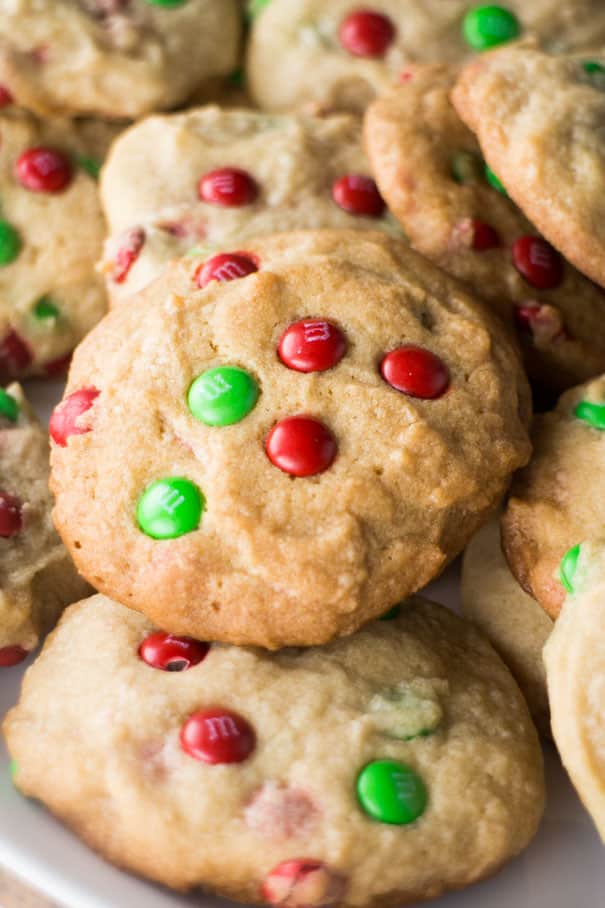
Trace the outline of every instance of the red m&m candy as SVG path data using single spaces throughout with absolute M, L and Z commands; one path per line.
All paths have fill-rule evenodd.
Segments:
M 280 906 L 284 908 L 325 908 L 339 903 L 344 893 L 346 884 L 345 878 L 320 861 L 311 859 L 293 859 L 281 863 L 269 873 L 261 888 L 262 898 L 271 905 Z
M 139 227 L 135 227 L 128 230 L 124 235 L 120 246 L 116 254 L 114 266 L 111 276 L 113 281 L 119 284 L 124 283 L 131 269 L 138 258 L 146 240 L 146 234 L 144 229 Z
M 2 648 L 0 648 L 0 667 L 11 667 L 20 663 L 29 655 L 28 651 L 17 645 Z
M 342 47 L 353 55 L 360 57 L 378 58 L 384 56 L 395 37 L 396 31 L 392 22 L 386 15 L 367 9 L 359 9 L 346 17 L 341 24 L 339 31 L 339 37 Z
M 279 341 L 278 352 L 280 358 L 286 366 L 296 371 L 307 373 L 327 370 L 335 366 L 346 354 L 347 344 L 343 332 L 334 324 L 322 319 L 315 318 L 297 321 L 288 327 Z
M 306 477 L 318 474 L 328 469 L 335 459 L 337 452 L 336 440 L 330 430 L 318 420 L 303 414 L 283 419 L 276 424 L 268 435 L 265 445 L 267 455 L 273 464 L 284 472 L 297 477 Z
M 256 739 L 254 730 L 247 720 L 235 712 L 219 707 L 199 711 L 191 715 L 181 730 L 180 739 L 182 748 L 190 756 L 205 763 L 214 764 L 239 763 L 247 759 L 255 749 Z
M 397 348 L 386 355 L 383 359 L 380 367 L 382 376 L 391 387 L 408 395 L 423 399 L 435 399 L 443 395 L 449 386 L 450 378 L 448 368 L 442 360 L 430 351 L 418 346 L 408 345 Z
M 92 407 L 95 400 L 101 392 L 92 386 L 74 392 L 62 401 L 54 410 L 49 425 L 50 436 L 55 443 L 63 447 L 67 445 L 67 441 L 70 436 L 85 434 L 91 430 L 91 426 L 80 422 L 80 417 Z
M 70 159 L 63 153 L 56 149 L 44 147 L 37 147 L 26 150 L 19 158 L 16 165 L 16 174 L 19 181 L 26 189 L 36 192 L 51 193 L 57 193 L 65 190 L 71 181 L 73 173 L 73 169 Z
M 354 215 L 373 217 L 380 217 L 384 212 L 385 204 L 373 179 L 359 174 L 348 174 L 335 181 L 332 188 L 332 196 L 334 200 L 341 208 Z
M 485 251 L 500 246 L 500 239 L 496 230 L 488 224 L 474 219 L 471 223 L 472 229 L 472 248 L 476 251 Z
M 8 333 L 0 342 L 0 381 L 5 382 L 25 371 L 32 361 L 32 355 L 30 350 L 26 343 L 14 329 L 10 329 Z
M 210 645 L 188 637 L 179 637 L 163 632 L 157 632 L 148 636 L 141 644 L 138 651 L 141 659 L 152 667 L 166 671 L 179 672 L 190 668 L 202 662 L 206 657 L 210 649 Z
M 0 489 L 0 537 L 5 538 L 9 538 L 18 534 L 22 527 L 22 522 L 21 503 L 18 498 Z
M 258 187 L 254 179 L 245 171 L 238 168 L 221 168 L 210 172 L 202 177 L 199 182 L 198 189 L 199 196 L 202 201 L 229 207 L 240 207 L 253 203 L 258 195 Z
M 512 247 L 512 254 L 514 266 L 530 285 L 538 289 L 546 290 L 558 287 L 563 282 L 564 270 L 562 258 L 552 246 L 540 237 L 530 236 L 525 236 L 516 240 Z
M 239 279 L 258 271 L 258 265 L 251 257 L 243 253 L 224 253 L 214 256 L 207 261 L 196 271 L 196 280 L 200 288 L 204 288 L 213 281 L 224 282 Z

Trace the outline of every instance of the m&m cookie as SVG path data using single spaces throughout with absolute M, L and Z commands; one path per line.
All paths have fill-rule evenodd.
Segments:
M 569 590 L 579 544 L 585 539 L 596 539 L 604 535 L 604 522 L 600 497 L 601 466 L 605 452 L 605 377 L 601 377 L 569 391 L 561 397 L 555 410 L 535 417 L 532 430 L 534 453 L 529 465 L 515 477 L 511 490 L 511 496 L 502 520 L 503 545 L 511 570 L 523 588 L 539 602 L 552 617 L 556 617 Z
M 389 214 L 370 174 L 369 164 L 362 149 L 359 120 L 347 115 L 319 118 L 307 116 L 269 116 L 249 110 L 225 110 L 212 105 L 177 114 L 149 118 L 134 126 L 115 143 L 102 176 L 101 192 L 110 232 L 102 264 L 111 300 L 127 299 L 157 276 L 167 262 L 198 248 L 210 256 L 212 249 L 226 243 L 234 250 L 251 237 L 294 229 L 318 228 L 379 229 L 401 236 L 401 228 Z M 229 268 L 241 268 L 241 259 Z
M 340 230 L 277 235 L 176 262 L 127 305 L 116 307 L 76 350 L 64 401 L 57 407 L 51 428 L 56 524 L 84 576 L 102 592 L 145 613 L 167 630 L 207 639 L 271 646 L 319 644 L 352 631 L 434 577 L 461 549 L 501 497 L 512 473 L 529 457 L 527 385 L 506 334 L 458 283 L 398 242 L 381 234 Z
M 543 735 L 551 736 L 545 671 L 542 659 L 542 650 L 553 628 L 552 620 L 531 596 L 524 591 L 513 576 L 501 550 L 499 520 L 494 518 L 476 534 L 465 551 L 462 565 L 461 596 L 463 616 L 473 622 L 487 637 L 517 680 L 538 728 Z
M 605 44 L 605 11 L 600 0 L 576 0 L 571 11 L 569 5 L 558 0 L 505 0 L 497 4 L 476 3 L 471 0 L 436 0 L 371 0 L 366 4 L 348 0 L 251 0 L 252 25 L 247 58 L 247 76 L 252 97 L 261 108 L 274 111 L 295 109 L 303 105 L 323 111 L 342 110 L 362 111 L 367 104 L 398 78 L 407 63 L 457 63 L 466 58 L 521 38 L 536 38 L 549 51 L 559 53 L 597 47 Z
M 40 121 L 8 107 L 0 115 L 0 383 L 28 375 L 59 375 L 65 373 L 73 348 L 103 315 L 106 308 L 106 297 L 102 279 L 94 270 L 101 252 L 105 230 L 96 179 L 102 160 L 101 154 L 115 132 L 115 128 L 92 122 Z
M 520 48 L 495 53 L 464 70 L 452 96 L 460 115 L 477 135 L 487 162 L 501 180 L 511 196 L 548 240 L 578 268 L 599 284 L 605 287 L 605 228 L 601 214 L 602 198 L 605 187 L 605 143 L 602 137 L 602 126 L 605 115 L 605 56 L 587 53 L 566 58 L 551 57 L 534 49 Z M 604 44 L 594 41 L 592 48 Z
M 52 500 L 48 488 L 48 436 L 36 419 L 19 385 L 11 384 L 5 389 L 0 387 L 0 578 L 0 669 L 20 663 L 38 643 L 39 636 L 55 622 L 64 606 L 87 594 L 88 586 L 78 575 L 52 524 L 51 513 Z
M 166 109 L 182 104 L 205 80 L 227 75 L 236 67 L 242 21 L 236 0 L 20 0 L 5 7 L 0 23 L 0 83 L 19 105 L 41 116 L 97 115 L 110 118 L 135 118 L 153 110 Z
M 415 248 L 455 276 L 462 279 L 481 296 L 519 338 L 529 376 L 558 391 L 605 371 L 605 296 L 600 288 L 574 269 L 538 232 L 508 195 L 500 180 L 501 172 L 489 169 L 474 135 L 460 119 L 448 98 L 455 79 L 455 69 L 445 66 L 407 66 L 404 80 L 368 109 L 365 126 L 366 145 L 381 192 Z
M 491 874 L 526 846 L 535 833 L 544 805 L 542 754 L 527 708 L 511 675 L 484 638 L 467 623 L 441 607 L 417 598 L 401 605 L 396 616 L 321 649 L 286 649 L 276 653 L 200 642 L 159 631 L 142 616 L 100 595 L 71 607 L 25 679 L 20 702 L 8 715 L 4 728 L 18 790 L 46 805 L 107 859 L 134 872 L 180 890 L 197 887 L 244 902 L 298 908 L 396 906 L 462 887 Z
M 605 731 L 603 723 L 603 679 L 605 675 L 605 653 L 603 647 L 603 630 L 605 618 L 605 545 L 602 537 L 580 543 L 573 578 L 560 615 L 544 651 L 553 733 L 562 761 L 584 805 L 591 815 L 601 837 L 605 841 Z

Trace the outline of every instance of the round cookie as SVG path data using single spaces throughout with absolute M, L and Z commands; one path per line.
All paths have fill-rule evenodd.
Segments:
M 52 500 L 48 487 L 49 463 L 47 434 L 38 422 L 19 385 L 13 384 L 0 390 L 0 668 L 11 666 L 23 660 L 37 644 L 41 634 L 54 624 L 63 608 L 87 594 L 89 587 L 78 575 L 54 528 L 51 517 Z
M 320 649 L 286 650 L 270 655 L 257 650 L 176 640 L 158 632 L 141 616 L 100 595 L 70 608 L 25 679 L 20 702 L 3 723 L 9 750 L 16 763 L 15 783 L 24 794 L 42 801 L 106 858 L 128 869 L 180 890 L 198 886 L 241 901 L 287 906 L 396 906 L 464 886 L 491 874 L 528 844 L 536 830 L 545 802 L 542 759 L 536 732 L 514 680 L 487 642 L 472 627 L 443 608 L 418 598 L 403 606 L 394 621 L 373 623 L 355 636 Z
M 605 549 L 602 541 L 582 542 L 573 582 L 573 589 L 567 597 L 552 634 L 544 650 L 553 733 L 562 760 L 583 802 L 593 819 L 601 837 L 605 840 L 605 747 L 603 716 L 605 659 L 603 630 L 605 619 Z
M 531 713 L 540 731 L 546 735 L 550 734 L 549 712 L 545 671 L 542 659 L 542 649 L 552 630 L 553 622 L 535 601 L 523 591 L 512 575 L 501 550 L 499 520 L 494 518 L 476 534 L 465 551 L 462 564 L 461 598 L 463 615 L 477 625 L 490 641 L 516 679 L 527 702 Z
M 226 252 L 208 259 L 192 256 L 174 264 L 127 306 L 116 306 L 76 351 L 65 398 L 51 424 L 55 522 L 82 572 L 101 592 L 142 611 L 170 632 L 270 647 L 319 644 L 354 630 L 436 576 L 461 549 L 505 491 L 512 471 L 528 460 L 528 390 L 515 353 L 501 329 L 458 284 L 402 244 L 381 234 L 340 230 L 287 234 L 247 242 L 242 253 Z
M 532 427 L 533 456 L 530 464 L 513 479 L 510 498 L 502 520 L 502 542 L 507 559 L 513 573 L 523 588 L 539 602 L 552 617 L 556 617 L 564 600 L 565 588 L 561 580 L 559 565 L 565 553 L 583 540 L 602 537 L 605 523 L 598 491 L 605 448 L 605 376 L 563 394 L 554 411 L 536 416 Z
M 135 118 L 154 110 L 174 107 L 183 102 L 205 79 L 230 73 L 236 67 L 241 27 L 240 13 L 234 0 L 76 0 L 20 0 L 4 10 L 0 22 L 0 83 L 21 106 L 43 116 L 95 114 L 106 117 Z
M 95 265 L 101 253 L 105 230 L 96 181 L 100 153 L 114 130 L 87 121 L 75 124 L 65 121 L 38 121 L 28 115 L 10 109 L 0 113 L 0 382 L 28 375 L 55 375 L 64 372 L 73 348 L 106 311 L 106 296 L 102 279 L 95 271 Z
M 457 63 L 476 52 L 522 36 L 538 38 L 545 48 L 554 52 L 567 52 L 605 45 L 605 11 L 600 0 L 578 0 L 572 5 L 555 0 L 506 0 L 500 5 L 471 3 L 467 0 L 374 0 L 367 6 L 348 0 L 253 0 L 251 8 L 254 15 L 247 56 L 247 76 L 252 97 L 261 108 L 274 111 L 291 110 L 306 104 L 319 111 L 346 110 L 361 112 L 374 97 L 390 86 L 407 63 Z
M 491 54 L 464 70 L 452 96 L 460 115 L 477 135 L 487 161 L 512 197 L 547 239 L 578 268 L 601 285 L 605 285 L 605 228 L 601 214 L 601 201 L 605 186 L 605 143 L 602 139 L 602 125 L 605 114 L 605 56 L 593 54 L 575 58 L 554 58 L 534 50 L 513 49 Z
M 540 236 L 510 199 L 492 184 L 475 137 L 457 115 L 448 98 L 457 71 L 447 66 L 407 67 L 405 81 L 378 100 L 368 109 L 365 126 L 366 147 L 382 194 L 414 247 L 453 275 L 466 281 L 518 333 L 530 377 L 559 390 L 605 371 L 605 298 L 601 289 L 570 266 Z
M 327 228 L 381 229 L 401 235 L 400 228 L 387 212 L 369 172 L 369 166 L 361 145 L 360 121 L 348 115 L 320 118 L 296 116 L 273 116 L 246 110 L 228 111 L 212 106 L 169 116 L 153 116 L 134 126 L 116 142 L 103 173 L 101 193 L 111 236 L 106 244 L 103 266 L 111 299 L 115 302 L 129 297 L 156 277 L 168 261 L 186 254 L 193 246 L 208 250 L 225 243 L 237 246 L 251 237 L 289 230 Z

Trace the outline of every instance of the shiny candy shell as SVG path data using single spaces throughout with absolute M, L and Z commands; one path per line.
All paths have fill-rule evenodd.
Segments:
M 450 381 L 449 370 L 443 361 L 429 350 L 415 345 L 405 345 L 390 352 L 383 358 L 380 369 L 384 380 L 394 389 L 413 397 L 424 399 L 437 399 L 447 391 Z
M 181 672 L 201 663 L 206 657 L 210 649 L 210 645 L 189 637 L 180 637 L 160 631 L 150 634 L 141 644 L 138 652 L 142 661 L 154 668 L 170 672 Z
M 391 19 L 379 12 L 367 9 L 360 9 L 349 14 L 341 23 L 339 31 L 339 37 L 342 47 L 355 57 L 379 58 L 385 55 L 395 38 L 396 31 Z
M 227 282 L 245 277 L 258 271 L 258 265 L 251 257 L 243 253 L 222 253 L 211 258 L 202 265 L 196 273 L 196 280 L 199 287 L 203 288 L 212 282 Z
M 136 512 L 137 522 L 141 530 L 149 537 L 160 540 L 177 538 L 195 530 L 199 527 L 205 505 L 205 499 L 198 487 L 188 479 L 180 477 L 167 477 L 152 482 L 144 491 L 138 501 Z
M 101 391 L 93 387 L 87 387 L 74 392 L 62 401 L 54 410 L 50 420 L 49 431 L 52 440 L 61 447 L 65 447 L 70 436 L 84 434 L 92 430 L 89 423 L 80 419 L 93 405 Z
M 253 752 L 256 744 L 256 738 L 254 730 L 247 720 L 237 713 L 221 707 L 214 707 L 198 711 L 190 716 L 182 728 L 180 738 L 182 748 L 190 756 L 202 762 L 215 765 L 244 762 Z
M 592 427 L 601 431 L 605 430 L 605 404 L 601 404 L 585 400 L 582 400 L 576 407 L 574 411 L 575 417 L 587 423 Z
M 284 472 L 297 477 L 306 477 L 322 473 L 330 467 L 337 455 L 337 443 L 331 431 L 319 420 L 303 415 L 298 415 L 283 419 L 276 424 L 268 435 L 265 443 L 267 456 L 274 465 Z
M 230 167 L 225 167 L 207 173 L 200 180 L 198 186 L 198 193 L 201 200 L 205 202 L 227 207 L 239 207 L 251 204 L 256 200 L 259 191 L 257 183 L 249 173 L 238 168 Z
M 357 794 L 362 809 L 373 819 L 383 823 L 395 825 L 406 825 L 415 821 L 425 812 L 428 798 L 426 788 L 420 776 L 404 764 L 393 760 L 376 760 L 366 765 L 358 776 L 357 785 Z
M 283 363 L 290 369 L 305 373 L 324 371 L 334 367 L 345 355 L 347 348 L 345 335 L 338 326 L 328 321 L 317 318 L 299 320 L 290 325 L 283 334 L 278 344 L 278 354 Z
M 22 520 L 21 503 L 18 498 L 0 489 L 0 538 L 10 538 L 16 535 L 21 531 L 22 525 Z
M 44 147 L 37 147 L 26 150 L 19 158 L 15 167 L 17 178 L 23 187 L 33 192 L 50 193 L 58 193 L 64 191 L 72 181 L 73 169 L 70 159 L 62 152 L 56 149 Z
M 231 425 L 240 421 L 248 415 L 256 405 L 259 395 L 258 385 L 253 376 L 243 369 L 235 366 L 221 366 L 206 370 L 193 381 L 188 393 L 188 406 L 193 416 L 206 425 L 219 427 Z

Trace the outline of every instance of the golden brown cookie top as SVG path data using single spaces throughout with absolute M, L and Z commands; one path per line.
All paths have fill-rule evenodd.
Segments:
M 352 631 L 434 577 L 460 549 L 504 491 L 512 471 L 527 461 L 527 387 L 509 340 L 485 311 L 452 279 L 400 243 L 378 233 L 322 231 L 261 238 L 207 260 L 194 256 L 177 262 L 127 306 L 116 307 L 76 351 L 65 402 L 57 409 L 52 460 L 57 525 L 81 570 L 100 590 L 148 614 L 162 626 L 199 637 L 270 646 L 319 643 Z
M 591 815 L 601 837 L 605 839 L 605 736 L 602 718 L 603 688 L 605 677 L 605 650 L 603 644 L 603 628 L 605 620 L 605 547 L 603 538 L 594 537 L 581 543 L 571 578 L 570 588 L 552 634 L 544 650 L 553 733 L 561 758 L 584 805 Z
M 8 106 L 0 115 L 0 382 L 23 376 L 62 374 L 66 369 L 67 359 L 74 347 L 102 316 L 106 308 L 106 296 L 101 278 L 94 267 L 101 253 L 105 230 L 96 180 L 102 154 L 114 131 L 111 127 L 88 121 L 40 120 Z
M 9 91 L 19 105 L 41 116 L 93 115 L 134 118 L 154 110 L 171 108 L 184 101 L 207 78 L 229 74 L 236 64 L 240 37 L 240 14 L 236 0 L 183 0 L 177 3 L 161 3 L 154 0 L 19 0 L 5 7 L 0 24 L 0 84 Z
M 19 705 L 11 711 L 3 727 L 16 765 L 15 783 L 24 794 L 42 801 L 106 857 L 131 870 L 182 890 L 198 886 L 242 901 L 283 905 L 284 889 L 292 906 L 395 906 L 470 883 L 491 873 L 530 842 L 542 813 L 544 796 L 542 758 L 536 734 L 515 681 L 486 641 L 471 625 L 439 606 L 417 598 L 403 605 L 394 620 L 373 623 L 353 636 L 320 649 L 287 649 L 271 655 L 256 649 L 177 640 L 159 631 L 140 615 L 98 595 L 70 609 L 26 677 Z
M 344 110 L 361 111 L 393 82 L 407 63 L 457 63 L 488 48 L 520 38 L 537 40 L 554 54 L 605 45 L 605 12 L 600 0 L 576 0 L 572 6 L 559 0 L 506 0 L 498 5 L 474 3 L 469 0 L 374 0 L 362 5 L 352 0 L 252 0 L 250 6 L 255 13 L 248 47 L 247 76 L 253 98 L 261 108 L 278 111 L 295 109 L 306 105 L 319 111 Z
M 456 77 L 456 70 L 446 66 L 411 66 L 406 69 L 403 82 L 371 105 L 365 118 L 366 145 L 381 192 L 414 247 L 467 284 L 491 306 L 519 337 L 529 375 L 558 390 L 599 373 L 605 369 L 605 295 L 593 283 L 570 266 L 540 235 L 501 188 L 484 161 L 475 136 L 460 119 L 448 97 Z
M 56 620 L 63 606 L 87 594 L 88 586 L 78 575 L 54 528 L 51 515 L 52 499 L 48 487 L 49 465 L 49 442 L 47 433 L 38 422 L 19 385 L 13 384 L 0 392 L 0 670 L 20 662 L 36 645 L 40 635 Z
M 452 97 L 458 112 L 477 136 L 486 159 L 511 196 L 548 240 L 578 268 L 601 285 L 605 284 L 605 226 L 600 215 L 600 203 L 605 187 L 605 148 L 601 136 L 605 110 L 605 57 L 589 53 L 582 57 L 551 57 L 538 51 L 524 48 L 496 51 L 469 65 L 462 73 Z
M 571 549 L 577 555 L 576 546 L 584 540 L 597 538 L 604 532 L 598 487 L 605 447 L 605 378 L 601 377 L 565 393 L 560 399 L 555 410 L 535 417 L 532 430 L 533 456 L 528 466 L 517 475 L 513 482 L 510 499 L 502 521 L 504 549 L 511 569 L 524 589 L 536 599 L 553 618 L 557 616 L 565 597 L 565 582 L 560 573 L 561 558 Z
M 361 142 L 361 125 L 358 119 L 346 114 L 322 118 L 296 115 L 271 116 L 251 110 L 226 110 L 214 105 L 176 114 L 150 117 L 132 127 L 115 143 L 102 174 L 101 193 L 110 232 L 102 265 L 112 302 L 123 301 L 150 282 L 169 261 L 185 254 L 194 247 L 202 247 L 207 252 L 224 244 L 240 245 L 250 237 L 296 229 L 318 228 L 379 229 L 401 236 L 399 224 L 389 215 L 375 185 Z

